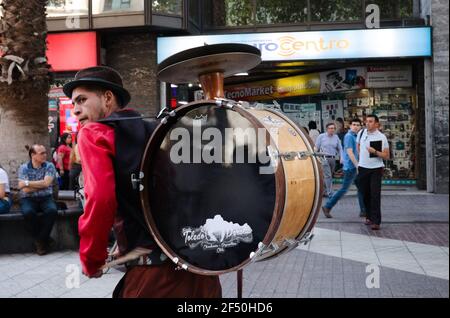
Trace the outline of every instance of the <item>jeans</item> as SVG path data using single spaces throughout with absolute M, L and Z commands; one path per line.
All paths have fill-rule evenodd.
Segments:
M 0 199 L 0 214 L 4 214 L 9 213 L 11 205 L 11 199 L 9 198 L 6 199 L 8 200 Z
M 325 205 L 326 208 L 331 209 L 336 205 L 339 200 L 343 197 L 348 190 L 350 186 L 355 179 L 357 175 L 356 169 L 353 169 L 349 170 L 344 170 L 344 176 L 342 185 L 340 189 L 330 198 L 328 200 Z
M 21 210 L 25 220 L 25 226 L 35 240 L 42 242 L 47 243 L 50 236 L 51 231 L 56 220 L 57 212 L 57 208 L 56 204 L 51 196 L 44 196 L 42 197 L 29 197 L 21 198 L 20 201 Z M 38 212 L 43 213 L 38 219 Z
M 364 204 L 366 208 L 366 216 L 371 222 L 375 224 L 380 225 L 381 221 L 381 187 L 383 172 L 383 168 L 370 169 L 359 167 L 358 181 L 364 200 Z
M 324 176 L 325 190 L 325 192 L 330 199 L 333 194 L 332 183 L 333 179 L 333 175 L 335 168 L 336 162 L 334 157 L 332 158 L 326 158 L 323 162 L 322 164 Z

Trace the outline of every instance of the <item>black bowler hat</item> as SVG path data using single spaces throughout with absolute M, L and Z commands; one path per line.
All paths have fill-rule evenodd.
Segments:
M 125 107 L 129 102 L 131 98 L 129 93 L 123 86 L 122 78 L 119 73 L 115 70 L 109 67 L 103 66 L 97 66 L 84 69 L 76 73 L 74 80 L 68 83 L 63 86 L 63 90 L 66 96 L 70 98 L 72 97 L 72 93 L 75 88 L 79 86 L 86 86 L 93 85 L 101 87 L 110 90 L 119 98 L 120 102 L 120 107 Z

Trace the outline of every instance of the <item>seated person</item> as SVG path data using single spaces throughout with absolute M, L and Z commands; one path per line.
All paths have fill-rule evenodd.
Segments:
M 37 254 L 42 255 L 47 253 L 52 242 L 50 234 L 56 219 L 57 213 L 57 207 L 52 195 L 53 193 L 53 181 L 56 175 L 56 170 L 54 165 L 50 162 L 46 161 L 47 157 L 46 148 L 42 145 L 33 145 L 29 150 L 30 162 L 20 165 L 18 176 L 19 180 L 20 198 L 20 202 L 21 210 L 24 216 L 26 228 L 33 236 Z M 42 213 L 42 219 L 38 223 L 38 213 Z
M 9 182 L 8 176 L 5 170 L 0 166 L 0 214 L 4 214 L 9 213 L 12 201 L 11 198 Z

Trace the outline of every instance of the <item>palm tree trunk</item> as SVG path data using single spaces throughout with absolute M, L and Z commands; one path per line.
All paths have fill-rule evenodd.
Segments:
M 0 65 L 1 69 L 0 86 L 0 162 L 8 173 L 14 187 L 17 176 L 17 170 L 20 164 L 28 160 L 28 156 L 25 146 L 36 143 L 48 146 L 49 142 L 48 125 L 48 100 L 47 95 L 49 88 L 49 72 L 47 62 L 45 58 L 46 46 L 46 0 L 3 0 L 1 5 L 3 10 L 3 18 L 0 18 Z

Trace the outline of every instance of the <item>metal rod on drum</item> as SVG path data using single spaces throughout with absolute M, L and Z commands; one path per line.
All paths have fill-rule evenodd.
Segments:
M 241 269 L 237 271 L 237 298 L 241 299 L 242 298 L 243 282 L 243 270 Z

